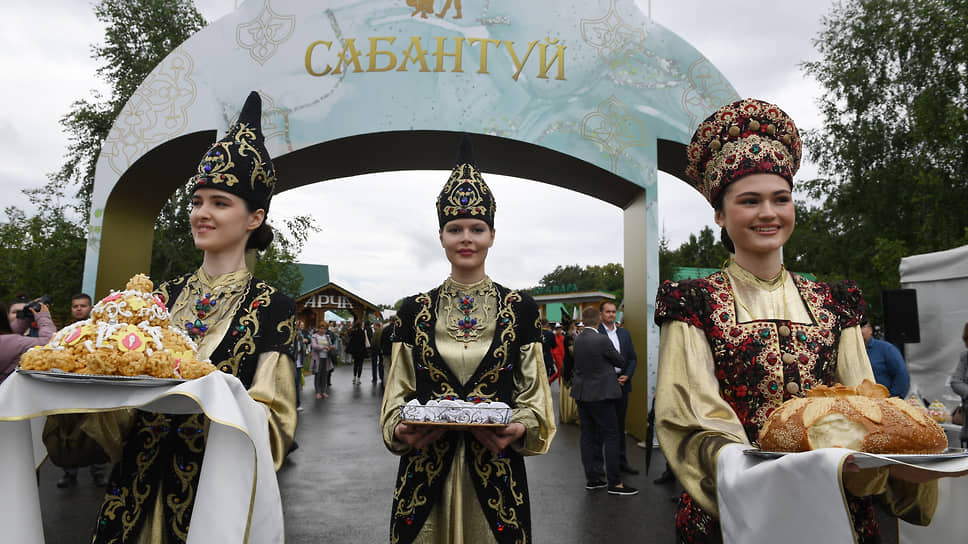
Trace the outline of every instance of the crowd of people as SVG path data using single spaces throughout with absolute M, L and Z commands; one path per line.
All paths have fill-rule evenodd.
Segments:
M 293 349 L 295 354 L 297 398 L 297 411 L 301 411 L 301 390 L 306 376 L 311 374 L 316 399 L 328 399 L 327 391 L 332 385 L 332 373 L 339 364 L 353 364 L 353 385 L 361 385 L 365 359 L 370 358 L 371 383 L 383 385 L 385 363 L 389 361 L 392 343 L 393 321 L 370 321 L 366 319 L 355 319 L 351 321 L 324 321 L 315 327 L 307 327 L 305 321 L 299 319 Z
M 335 366 L 352 363 L 353 384 L 359 386 L 368 357 L 371 382 L 384 387 L 380 424 L 385 446 L 400 459 L 389 529 L 392 542 L 531 542 L 530 507 L 524 457 L 548 452 L 560 422 L 580 422 L 580 459 L 588 490 L 626 497 L 639 492 L 622 481 L 622 474 L 637 474 L 626 453 L 625 419 L 637 357 L 629 331 L 617 324 L 618 305 L 610 301 L 582 310 L 581 321 L 540 321 L 538 306 L 527 293 L 505 287 L 485 274 L 487 254 L 495 242 L 496 200 L 474 161 L 470 139 L 462 138 L 456 166 L 437 198 L 438 237 L 451 273 L 441 285 L 405 298 L 394 320 L 308 323 L 296 319 L 294 301 L 252 275 L 244 265 L 247 250 L 265 250 L 274 235 L 266 222 L 276 177 L 261 131 L 261 99 L 253 91 L 228 134 L 205 154 L 189 183 L 193 196 L 189 218 L 196 247 L 205 254 L 200 269 L 160 284 L 156 292 L 176 323 L 187 323 L 201 355 L 240 380 L 254 400 L 264 405 L 275 468 L 292 451 L 304 379 L 311 374 L 316 400 L 327 400 Z M 792 119 L 774 105 L 748 98 L 725 106 L 701 123 L 687 151 L 689 181 L 709 200 L 731 258 L 723 269 L 705 278 L 662 284 L 657 296 L 655 319 L 661 330 L 659 373 L 654 411 L 657 434 L 671 470 L 684 489 L 675 521 L 680 542 L 720 541 L 717 457 L 732 447 L 755 444 L 759 428 L 773 408 L 813 387 L 875 378 L 900 397 L 908 394 L 909 378 L 899 351 L 872 337 L 865 305 L 857 285 L 816 283 L 784 269 L 781 252 L 794 227 L 793 178 L 800 161 L 800 138 Z M 59 459 L 82 458 L 64 438 L 82 431 L 106 451 L 120 451 L 108 480 L 103 464 L 90 467 L 95 485 L 111 484 L 99 513 L 93 542 L 184 542 L 199 476 L 208 425 L 203 414 L 158 414 L 138 409 L 106 413 L 49 416 L 43 436 L 49 451 Z M 889 503 L 891 513 L 917 523 L 929 523 L 937 500 L 936 475 L 880 469 L 861 470 L 847 461 L 842 481 L 857 542 L 879 541 L 871 497 Z M 8 305 L 0 336 L 0 381 L 10 375 L 23 351 L 46 342 L 55 331 L 46 303 L 24 297 Z M 400 406 L 415 399 L 505 403 L 512 409 L 509 423 L 502 427 L 419 425 L 401 419 Z M 968 352 L 964 352 L 950 383 L 968 409 Z M 71 301 L 74 320 L 87 319 L 92 298 L 79 294 Z M 67 466 L 58 488 L 76 484 L 77 466 Z M 560 380 L 559 415 L 555 416 L 549 383 Z M 98 434 L 104 428 L 120 429 L 120 433 Z M 968 348 L 968 323 L 962 338 Z

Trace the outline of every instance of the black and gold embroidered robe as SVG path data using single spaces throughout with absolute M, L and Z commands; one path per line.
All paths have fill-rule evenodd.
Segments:
M 114 466 L 104 501 L 99 511 L 93 539 L 94 544 L 123 543 L 184 543 L 187 535 L 204 452 L 208 421 L 202 414 L 158 414 L 139 411 L 88 416 L 81 427 L 106 449 L 123 448 L 120 460 Z M 270 444 L 276 469 L 280 467 L 294 435 L 296 422 L 294 376 L 291 350 L 295 333 L 293 300 L 262 281 L 254 278 L 245 270 L 212 278 L 201 270 L 160 285 L 156 291 L 171 311 L 177 306 L 194 307 L 197 288 L 204 291 L 235 282 L 239 287 L 218 302 L 227 305 L 218 321 L 210 323 L 208 333 L 198 341 L 200 357 L 207 357 L 222 371 L 237 376 L 254 399 L 264 405 L 269 422 Z M 114 438 L 95 431 L 108 416 L 121 420 L 121 443 L 114 447 L 106 442 Z M 57 432 L 55 420 L 50 422 L 44 435 Z M 173 327 L 185 325 L 176 320 L 179 311 L 173 311 Z
M 390 542 L 531 542 L 530 513 L 523 455 L 545 454 L 556 431 L 551 397 L 543 364 L 537 307 L 529 296 L 507 289 L 486 279 L 469 286 L 449 280 L 438 289 L 406 299 L 397 316 L 392 361 L 388 376 L 381 421 L 385 442 L 390 450 L 401 455 L 391 518 Z M 398 407 L 411 399 L 426 400 L 452 398 L 474 401 L 503 401 L 512 407 L 512 422 L 521 422 L 527 430 L 523 438 L 499 455 L 493 455 L 468 432 L 452 431 L 425 449 L 416 452 L 394 438 L 393 432 L 400 419 Z M 469 293 L 487 306 L 479 338 L 464 339 L 449 312 L 458 299 Z

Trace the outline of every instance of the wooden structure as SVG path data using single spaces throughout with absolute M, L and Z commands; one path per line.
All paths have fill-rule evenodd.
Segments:
M 576 305 L 578 308 L 578 316 L 586 307 L 597 307 L 603 302 L 607 301 L 619 304 L 615 299 L 615 295 L 611 293 L 603 291 L 577 291 L 573 292 L 533 295 L 533 297 L 538 305 L 540 316 L 546 318 L 550 321 L 560 321 L 560 315 L 548 316 L 548 308 L 550 304 L 553 307 L 561 308 L 562 306 L 572 312 Z M 580 317 L 575 321 L 581 321 Z
M 295 298 L 297 319 L 305 322 L 307 326 L 311 328 L 315 327 L 324 320 L 326 311 L 348 311 L 352 313 L 354 320 L 364 319 L 380 314 L 380 308 L 334 283 L 329 282 Z

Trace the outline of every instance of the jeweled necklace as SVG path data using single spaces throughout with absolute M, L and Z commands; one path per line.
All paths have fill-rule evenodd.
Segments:
M 448 333 L 456 340 L 466 343 L 476 341 L 482 332 L 487 327 L 486 318 L 488 312 L 487 291 L 493 288 L 489 280 L 475 286 L 468 292 L 450 282 L 442 292 L 443 302 L 447 317 L 446 321 Z
M 478 319 L 470 317 L 474 307 L 474 303 L 475 299 L 469 295 L 464 295 L 459 297 L 458 304 L 458 308 L 464 313 L 464 317 L 457 321 L 457 325 L 459 332 L 466 339 L 477 329 Z
M 203 320 L 210 315 L 214 310 L 217 298 L 210 293 L 206 293 L 202 297 L 200 288 L 195 288 L 197 297 L 195 305 L 196 316 L 196 320 L 186 322 L 186 331 L 193 340 L 197 340 L 204 336 L 208 330 L 208 324 Z
M 244 286 L 244 282 L 212 288 L 211 292 L 203 292 L 204 283 L 193 287 L 195 301 L 194 306 L 195 319 L 185 322 L 185 330 L 193 340 L 198 341 L 208 332 L 212 323 L 218 319 L 216 313 L 217 303 L 219 308 Z

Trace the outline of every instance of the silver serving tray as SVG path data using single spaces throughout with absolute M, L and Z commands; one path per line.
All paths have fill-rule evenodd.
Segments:
M 968 457 L 968 451 L 964 448 L 948 448 L 944 451 L 937 454 L 870 454 L 896 461 L 915 465 L 920 464 Z M 744 450 L 744 454 L 764 459 L 776 459 L 788 455 L 795 454 L 801 452 L 782 452 L 766 451 L 754 448 Z M 863 455 L 864 452 L 857 452 Z
M 424 409 L 433 408 L 437 415 L 434 420 L 426 421 L 416 421 L 407 419 L 404 411 L 407 405 L 400 405 L 398 409 L 401 416 L 402 422 L 412 425 L 432 425 L 456 427 L 505 427 L 510 423 L 511 413 L 510 408 L 492 407 L 484 405 L 479 405 L 475 407 L 476 410 L 485 411 L 500 411 L 506 421 L 503 423 L 481 423 L 440 421 L 440 415 L 452 408 L 448 406 L 423 406 Z
M 90 383 L 142 387 L 154 387 L 180 384 L 188 380 L 180 378 L 159 378 L 147 375 L 133 376 L 99 375 L 70 373 L 57 369 L 48 371 L 26 370 L 18 367 L 15 372 L 43 381 L 62 383 Z

